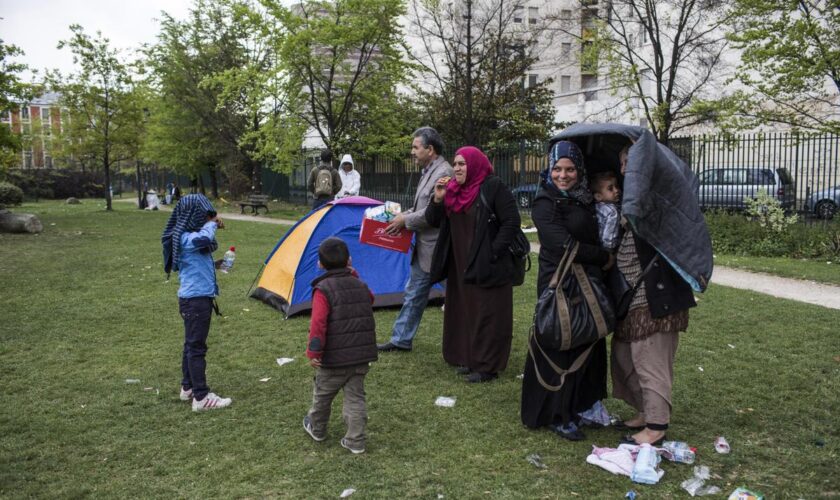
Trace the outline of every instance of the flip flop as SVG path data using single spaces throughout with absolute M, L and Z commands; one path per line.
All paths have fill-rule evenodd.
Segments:
M 640 445 L 643 444 L 636 441 L 633 436 L 628 434 L 621 439 L 620 444 Z M 659 440 L 649 444 L 655 447 L 659 446 L 666 440 L 666 436 L 663 435 Z
M 638 431 L 644 429 L 645 426 L 629 426 L 623 421 L 619 421 L 612 425 L 615 429 L 623 432 L 632 431 Z

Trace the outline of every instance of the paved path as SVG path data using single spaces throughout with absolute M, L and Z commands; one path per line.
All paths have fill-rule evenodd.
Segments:
M 290 226 L 298 223 L 295 220 L 281 219 L 246 214 L 224 213 L 221 216 L 223 220 L 237 220 L 268 223 L 279 225 L 286 225 Z M 138 202 L 134 199 L 120 198 L 122 199 L 114 199 L 113 202 L 131 203 L 136 206 Z M 165 205 L 161 205 L 159 211 L 171 211 L 172 207 Z
M 776 297 L 788 299 L 840 310 L 840 287 L 813 282 L 739 270 L 722 266 L 715 266 L 711 282 L 715 284 L 742 289 L 750 290 Z M 293 225 L 298 221 L 242 214 L 228 213 L 223 215 L 224 219 L 269 223 L 279 225 Z M 531 252 L 539 253 L 540 243 L 531 242 Z M 132 202 L 136 204 L 136 200 L 126 199 L 120 199 L 116 202 Z M 162 206 L 160 210 L 171 211 L 170 207 Z
M 810 281 L 786 278 L 740 270 L 722 266 L 715 266 L 712 277 L 711 283 L 736 288 L 750 290 L 780 298 L 788 299 L 840 310 L 840 287 L 831 285 L 822 284 Z M 540 244 L 532 242 L 531 247 L 532 252 L 539 252 Z

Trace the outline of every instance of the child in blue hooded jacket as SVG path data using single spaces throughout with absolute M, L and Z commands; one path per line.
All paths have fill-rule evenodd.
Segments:
M 217 229 L 223 229 L 224 225 L 208 199 L 202 194 L 191 194 L 180 199 L 172 214 L 162 235 L 164 266 L 167 275 L 172 271 L 178 271 L 180 284 L 178 292 L 179 310 L 184 322 L 184 344 L 182 356 L 182 376 L 180 399 L 184 401 L 192 401 L 192 410 L 196 412 L 227 407 L 232 403 L 231 398 L 223 398 L 210 391 L 205 377 L 207 344 L 211 317 L 219 290 L 215 274 L 215 265 L 212 254 L 218 247 L 215 235 Z

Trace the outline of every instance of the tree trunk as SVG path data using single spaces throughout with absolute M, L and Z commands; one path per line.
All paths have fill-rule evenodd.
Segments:
M 251 180 L 252 192 L 258 194 L 262 194 L 261 164 L 257 161 L 254 161 L 249 159 L 248 164 L 251 176 Z
M 217 166 L 211 166 L 209 170 L 211 185 L 211 191 L 213 199 L 219 199 L 218 181 L 219 173 Z
M 38 217 L 32 214 L 17 214 L 2 210 L 0 213 L 0 232 L 17 233 L 39 233 L 43 231 L 43 226 Z

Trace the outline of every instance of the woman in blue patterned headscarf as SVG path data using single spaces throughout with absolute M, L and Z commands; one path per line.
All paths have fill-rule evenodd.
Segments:
M 560 141 L 552 145 L 549 154 L 549 167 L 543 172 L 542 181 L 532 206 L 532 218 L 537 229 L 541 247 L 539 253 L 538 296 L 545 290 L 568 246 L 576 242 L 580 244 L 574 262 L 583 264 L 590 274 L 596 275 L 612 263 L 611 254 L 599 245 L 597 219 L 592 196 L 588 188 L 583 156 L 577 145 L 567 141 Z M 532 345 L 527 357 L 522 388 L 521 417 L 523 424 L 532 428 L 547 427 L 562 437 L 571 440 L 581 440 L 585 437 L 579 428 L 580 420 L 579 414 L 591 408 L 606 396 L 606 379 L 607 369 L 606 344 L 603 339 L 597 342 L 585 356 L 588 346 L 562 351 L 542 348 L 529 339 Z M 567 370 L 581 354 L 585 361 L 577 371 L 561 376 L 554 367 Z M 563 386 L 558 391 L 548 390 L 542 383 L 552 386 Z

